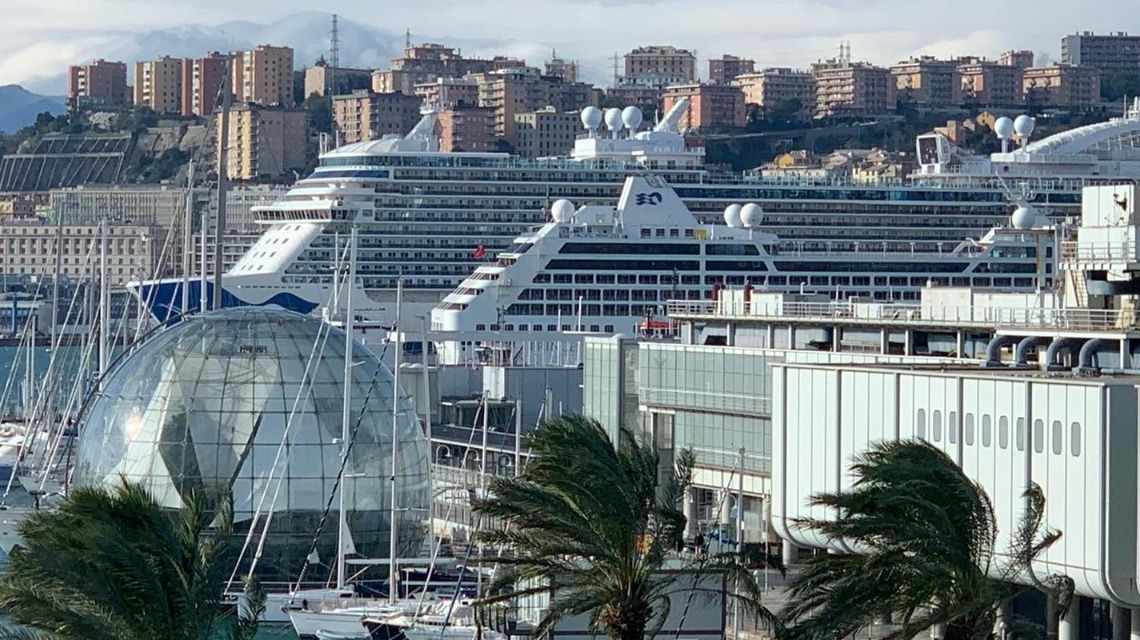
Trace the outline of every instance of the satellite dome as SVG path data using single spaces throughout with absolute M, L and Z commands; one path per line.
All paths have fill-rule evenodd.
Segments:
M 558 223 L 564 223 L 569 221 L 573 216 L 576 210 L 574 204 L 569 199 L 559 199 L 554 202 L 551 210 L 554 221 Z
M 1002 116 L 996 120 L 993 127 L 995 133 L 999 139 L 1006 140 L 1010 138 L 1014 130 L 1014 124 L 1013 120 L 1006 116 Z
M 1014 121 L 1014 130 L 1021 138 L 1026 138 L 1032 135 L 1035 127 L 1035 119 L 1027 115 L 1023 114 L 1017 117 Z
M 142 484 L 164 508 L 181 509 L 195 491 L 207 496 L 229 493 L 233 496 L 234 559 L 252 525 L 260 528 L 273 514 L 256 574 L 264 581 L 296 580 L 314 541 L 321 563 L 333 563 L 337 550 L 336 501 L 329 517 L 334 524 L 317 529 L 340 476 L 342 450 L 345 338 L 342 330 L 325 326 L 319 319 L 276 308 L 242 306 L 188 318 L 151 338 L 109 371 L 102 388 L 82 414 L 73 479 L 75 486 L 113 487 L 124 479 Z M 373 352 L 357 342 L 352 347 L 350 426 L 354 434 L 342 483 L 349 532 L 355 553 L 367 558 L 388 558 L 393 426 L 397 436 L 396 511 L 399 555 L 415 555 L 424 539 L 422 511 L 430 506 L 429 446 L 406 394 L 393 403 L 393 374 Z M 399 407 L 394 424 L 392 405 Z
M 727 206 L 724 211 L 724 219 L 727 227 L 738 228 L 742 226 L 742 221 L 741 217 L 742 205 L 733 203 Z
M 624 108 L 621 113 L 622 121 L 626 128 L 628 128 L 631 132 L 636 131 L 639 125 L 641 124 L 643 116 L 641 109 L 633 104 Z
M 610 130 L 615 132 L 620 130 L 623 126 L 622 115 L 622 110 L 616 107 L 606 109 L 604 116 L 604 120 L 607 126 Z
M 587 106 L 581 111 L 580 116 L 581 121 L 585 128 L 589 130 L 596 130 L 601 124 L 603 116 L 602 112 L 598 107 L 592 106 Z
M 1013 213 L 1011 217 L 1011 223 L 1014 229 L 1025 230 L 1032 229 L 1037 223 L 1037 215 L 1035 209 L 1029 205 L 1020 205 Z
M 763 211 L 759 204 L 753 203 L 747 203 L 741 209 L 741 221 L 744 227 L 751 228 L 760 226 L 763 216 Z

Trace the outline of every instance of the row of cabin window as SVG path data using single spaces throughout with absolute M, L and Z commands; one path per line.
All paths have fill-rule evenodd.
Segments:
M 1027 433 L 1025 417 L 1018 417 L 1014 425 L 1013 444 L 1017 451 L 1024 451 L 1027 443 L 1032 442 L 1035 453 L 1044 453 L 1046 445 L 1046 429 L 1045 420 L 1034 419 L 1032 434 Z M 988 413 L 980 416 L 980 446 L 988 448 L 992 446 L 996 435 L 996 446 L 1004 450 L 1010 447 L 1009 417 L 998 416 L 996 434 L 993 427 L 993 419 Z M 941 410 L 932 410 L 929 438 L 927 428 L 927 414 L 925 409 L 918 409 L 916 417 L 916 434 L 918 438 L 937 443 L 943 442 L 943 415 Z M 1062 421 L 1054 420 L 1050 426 L 1048 439 L 1051 453 L 1058 456 L 1064 453 L 1065 430 Z M 1081 424 L 1073 420 L 1068 428 L 1068 454 L 1078 458 L 1081 453 Z M 975 414 L 966 412 L 961 430 L 962 441 L 967 446 L 975 446 Z M 959 435 L 958 414 L 954 411 L 949 411 L 945 432 L 945 441 L 956 445 Z

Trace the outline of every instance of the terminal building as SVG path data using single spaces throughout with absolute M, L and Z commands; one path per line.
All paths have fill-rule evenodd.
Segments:
M 795 562 L 801 548 L 845 550 L 793 522 L 808 515 L 808 496 L 851 486 L 847 471 L 854 455 L 879 440 L 920 438 L 945 451 L 985 488 L 995 506 L 1001 534 L 1008 537 L 1021 513 L 1022 493 L 1030 481 L 1040 484 L 1046 496 L 1045 524 L 1063 532 L 1059 541 L 1041 554 L 1034 568 L 1037 575 L 1064 574 L 1075 580 L 1077 596 L 1056 630 L 1060 638 L 1140 636 L 1139 547 L 1136 534 L 1140 521 L 1140 461 L 1137 416 L 1140 403 L 1140 330 L 1135 317 L 1135 295 L 1140 292 L 1140 223 L 1136 222 L 1135 185 L 1085 187 L 1079 228 L 1053 228 L 1059 274 L 1055 287 L 1027 295 L 935 286 L 924 290 L 920 302 L 884 303 L 746 290 L 718 290 L 711 300 L 670 303 L 669 318 L 680 339 L 587 338 L 583 390 L 584 411 L 606 423 L 638 426 L 660 446 L 665 461 L 674 450 L 689 447 L 697 454 L 696 489 L 685 498 L 692 528 L 753 543 L 781 544 L 785 560 Z M 1008 539 L 999 539 L 997 549 L 1008 548 Z

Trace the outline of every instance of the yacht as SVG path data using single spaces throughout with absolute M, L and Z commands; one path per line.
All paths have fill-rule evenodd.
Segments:
M 617 333 L 661 333 L 668 329 L 664 305 L 668 302 L 706 300 L 735 278 L 744 278 L 745 291 L 804 292 L 799 274 L 829 273 L 835 286 L 834 299 L 881 299 L 892 287 L 961 286 L 1007 280 L 1007 284 L 1027 279 L 1025 290 L 1052 289 L 1058 229 L 1028 206 L 1018 207 L 1007 226 L 994 227 L 977 240 L 965 241 L 946 253 L 850 253 L 840 258 L 828 253 L 787 255 L 781 251 L 778 236 L 763 230 L 763 209 L 754 203 L 726 207 L 721 225 L 703 225 L 664 179 L 656 176 L 628 177 L 616 206 L 590 205 L 578 207 L 564 198 L 553 203 L 550 222 L 522 235 L 492 263 L 479 267 L 432 311 L 431 329 L 441 335 L 471 336 L 496 331 L 522 341 L 538 334 L 562 332 Z M 461 340 L 440 343 L 443 363 L 471 362 L 486 345 L 479 341 Z
M 819 173 L 792 174 L 755 170 L 742 173 L 718 172 L 704 165 L 704 148 L 692 144 L 679 129 L 687 101 L 682 100 L 659 122 L 647 128 L 637 108 L 582 111 L 583 132 L 569 158 L 524 159 L 501 153 L 441 152 L 435 133 L 437 113 L 428 109 L 412 132 L 326 150 L 313 174 L 297 182 L 281 201 L 254 209 L 265 232 L 221 281 L 223 306 L 274 304 L 307 314 L 334 307 L 339 296 L 354 294 L 357 329 L 367 343 L 385 337 L 394 320 L 397 280 L 404 281 L 404 318 L 425 317 L 478 267 L 488 265 L 518 237 L 550 219 L 548 204 L 565 198 L 581 206 L 612 204 L 619 196 L 625 178 L 650 173 L 665 180 L 701 225 L 717 224 L 727 205 L 753 203 L 763 210 L 764 231 L 778 238 L 768 253 L 781 259 L 768 273 L 722 272 L 723 286 L 743 286 L 748 282 L 817 293 L 866 294 L 878 300 L 915 300 L 930 276 L 959 285 L 1032 289 L 1040 284 L 1024 265 L 1010 271 L 977 270 L 955 249 L 979 230 L 1004 225 L 1014 207 L 1035 208 L 1038 216 L 1057 222 L 1078 215 L 1081 186 L 1140 176 L 1140 102 L 1134 103 L 1122 117 L 1034 140 L 1032 118 L 1000 119 L 994 127 L 1005 145 L 1001 153 L 971 157 L 939 133 L 921 135 L 915 143 L 919 169 L 906 179 L 882 178 L 865 181 Z M 130 284 L 158 322 L 176 321 L 183 312 L 196 312 L 202 286 L 213 300 L 212 283 L 176 278 Z M 342 285 L 349 224 L 358 228 L 357 276 L 350 289 Z M 673 293 L 672 271 L 654 273 L 656 293 L 641 303 L 661 302 Z M 189 309 L 181 309 L 181 287 L 190 288 Z M 696 282 L 676 282 L 677 288 L 697 286 Z

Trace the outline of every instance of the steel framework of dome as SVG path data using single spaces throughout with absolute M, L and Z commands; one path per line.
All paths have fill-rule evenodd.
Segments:
M 116 366 L 107 376 L 103 388 L 86 413 L 79 441 L 73 482 L 78 485 L 112 485 L 122 478 L 143 483 L 165 507 L 180 508 L 192 492 L 233 493 L 236 537 L 244 538 L 257 514 L 259 533 L 271 512 L 269 533 L 257 573 L 264 580 L 296 580 L 315 539 L 321 567 L 308 572 L 310 577 L 324 582 L 336 555 L 338 501 L 334 498 L 342 464 L 341 451 L 345 334 L 312 318 L 281 310 L 247 306 L 193 317 L 157 335 Z M 354 344 L 350 414 L 351 439 L 343 481 L 349 535 L 347 551 L 368 558 L 386 558 L 389 553 L 393 379 L 390 370 L 364 345 Z M 395 425 L 398 448 L 396 478 L 399 555 L 415 555 L 422 543 L 429 499 L 429 448 L 409 398 L 401 393 Z

